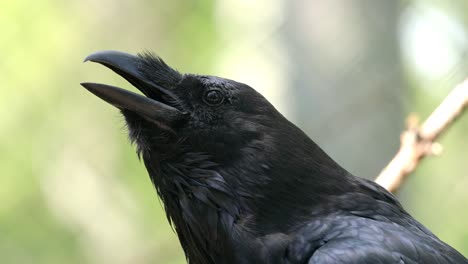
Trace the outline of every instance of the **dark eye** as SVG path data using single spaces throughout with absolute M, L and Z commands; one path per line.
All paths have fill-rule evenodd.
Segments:
M 221 91 L 217 90 L 210 90 L 204 93 L 204 101 L 208 104 L 214 106 L 218 105 L 222 103 L 224 99 L 224 97 Z

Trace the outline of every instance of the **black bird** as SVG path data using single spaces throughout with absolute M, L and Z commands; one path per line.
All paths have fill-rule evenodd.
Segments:
M 85 88 L 97 96 L 120 109 L 127 123 L 131 140 L 135 143 L 138 155 L 142 158 L 152 181 L 164 205 L 169 222 L 174 226 L 188 262 L 194 264 L 231 263 L 468 263 L 467 259 L 451 247 L 443 242 L 407 213 L 393 195 L 373 182 L 352 175 L 334 161 L 302 131 L 284 117 L 261 95 L 245 84 L 213 76 L 182 74 L 168 66 L 162 59 L 149 53 L 136 56 L 114 51 L 105 51 L 92 54 L 84 60 L 99 63 L 111 69 L 134 85 L 144 96 L 112 86 L 94 83 L 81 83 Z

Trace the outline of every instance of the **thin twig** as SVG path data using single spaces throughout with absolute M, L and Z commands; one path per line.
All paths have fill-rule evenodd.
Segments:
M 419 125 L 418 118 L 412 113 L 407 119 L 407 128 L 401 135 L 401 145 L 397 154 L 378 176 L 375 181 L 386 189 L 391 192 L 396 192 L 409 174 L 414 171 L 421 159 L 428 155 L 436 155 L 440 153 L 442 149 L 441 145 L 436 142 L 439 136 L 452 124 L 455 119 L 461 115 L 468 105 L 468 79 L 455 87 L 451 92 L 427 119 L 422 125 Z

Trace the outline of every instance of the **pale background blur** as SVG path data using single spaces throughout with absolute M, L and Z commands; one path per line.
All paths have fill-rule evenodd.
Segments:
M 333 157 L 353 174 L 373 179 L 398 150 L 400 133 L 407 113 L 418 112 L 425 118 L 435 108 L 455 84 L 468 77 L 468 2 L 464 0 L 403 1 L 369 0 L 338 1 L 274 0 L 163 1 L 25 0 L 4 1 L 0 6 L 0 263 L 185 263 L 182 251 L 168 223 L 145 170 L 128 142 L 123 120 L 117 111 L 80 87 L 79 82 L 94 81 L 135 89 L 109 70 L 96 64 L 82 63 L 85 56 L 94 51 L 112 49 L 133 53 L 149 50 L 157 52 L 169 64 L 183 72 L 217 75 L 247 83 L 261 92 L 284 114 L 302 128 Z M 443 136 L 444 154 L 440 157 L 426 159 L 397 195 L 407 210 L 442 239 L 468 256 L 468 113 Z

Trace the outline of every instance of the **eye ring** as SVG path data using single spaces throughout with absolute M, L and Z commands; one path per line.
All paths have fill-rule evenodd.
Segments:
M 206 104 L 213 106 L 217 106 L 223 103 L 224 99 L 225 99 L 223 94 L 220 90 L 216 89 L 210 89 L 204 93 L 203 99 Z

